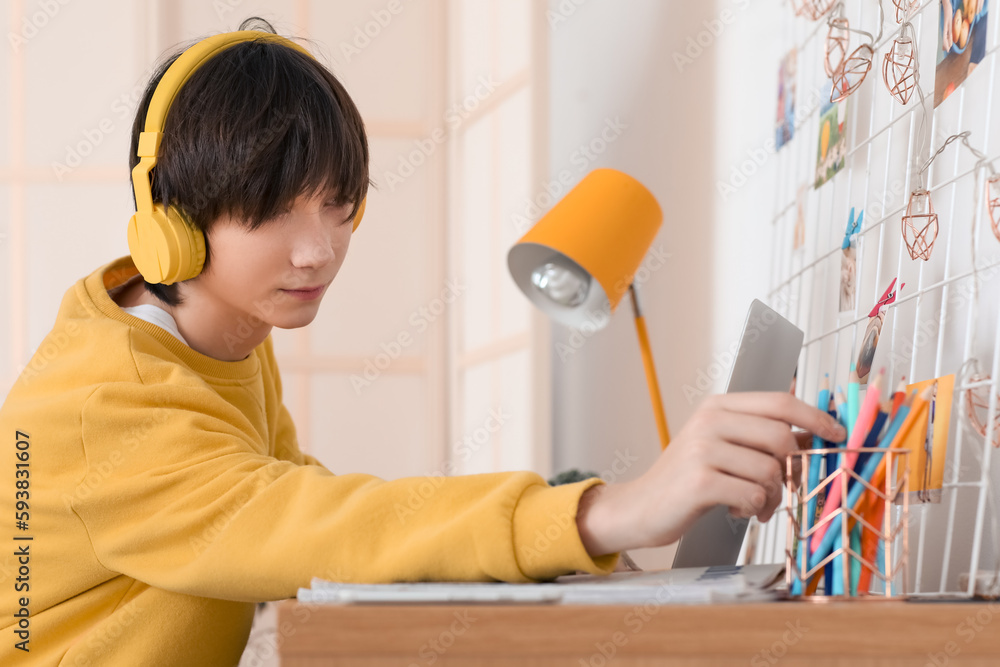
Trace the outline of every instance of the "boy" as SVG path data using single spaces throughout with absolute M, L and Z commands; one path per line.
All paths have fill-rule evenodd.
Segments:
M 274 357 L 270 329 L 303 327 L 314 319 L 323 293 L 341 267 L 368 189 L 368 147 L 361 116 L 339 82 L 314 59 L 262 33 L 262 38 L 237 43 L 209 58 L 184 82 L 169 108 L 152 178 L 152 199 L 182 211 L 204 238 L 205 258 L 193 277 L 157 281 L 138 271 L 135 251 L 98 268 L 66 292 L 53 328 L 0 407 L 0 423 L 15 471 L 0 508 L 16 521 L 0 611 L 5 619 L 0 662 L 51 665 L 234 665 L 241 658 L 257 602 L 291 597 L 314 576 L 349 582 L 440 580 L 542 581 L 570 572 L 610 573 L 623 549 L 671 543 L 704 509 L 723 501 L 745 514 L 771 515 L 780 497 L 780 458 L 797 445 L 788 424 L 796 424 L 837 440 L 828 416 L 790 397 L 767 394 L 712 398 L 648 473 L 630 484 L 605 485 L 599 477 L 553 488 L 529 471 L 436 478 L 379 479 L 363 473 L 335 474 L 299 450 Z M 154 91 L 177 54 L 161 65 L 140 102 L 132 134 L 131 167 L 144 149 L 140 136 Z M 428 499 L 419 510 L 402 516 L 396 510 L 415 492 Z

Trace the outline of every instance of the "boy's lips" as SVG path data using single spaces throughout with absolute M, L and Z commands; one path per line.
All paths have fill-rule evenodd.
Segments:
M 325 283 L 315 288 L 307 290 L 305 289 L 287 289 L 281 290 L 294 299 L 303 300 L 313 300 L 318 299 L 323 292 L 326 285 Z

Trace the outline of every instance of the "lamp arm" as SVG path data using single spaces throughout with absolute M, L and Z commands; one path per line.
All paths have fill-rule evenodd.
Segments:
M 644 319 L 634 283 L 629 286 L 629 290 L 635 314 L 635 320 L 638 337 L 654 413 L 656 419 L 661 445 L 661 449 L 665 449 L 670 443 L 670 438 L 668 426 L 665 414 L 650 345 Z

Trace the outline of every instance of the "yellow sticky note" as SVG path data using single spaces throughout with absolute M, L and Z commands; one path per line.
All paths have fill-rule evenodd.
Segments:
M 908 394 L 916 390 L 918 395 L 928 386 L 937 382 L 937 387 L 934 396 L 925 409 L 925 416 L 916 423 L 901 445 L 909 450 L 908 461 L 910 502 L 940 502 L 947 451 L 951 409 L 952 405 L 955 375 L 954 374 L 906 386 Z M 926 451 L 928 419 L 932 419 L 932 441 L 929 466 Z

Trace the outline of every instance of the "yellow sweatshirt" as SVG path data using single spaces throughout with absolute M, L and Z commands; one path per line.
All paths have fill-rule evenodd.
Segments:
M 402 478 L 389 481 L 359 472 L 336 475 L 298 448 L 294 425 L 285 406 L 270 336 L 244 360 L 226 363 L 197 352 L 160 327 L 124 312 L 106 292 L 137 273 L 129 255 L 98 268 L 65 293 L 54 325 L 14 384 L 0 411 L 5 468 L 0 504 L 8 535 L 0 562 L 1 665 L 236 665 L 245 646 L 257 602 L 292 597 L 315 576 L 348 582 L 443 580 L 533 582 L 579 570 L 602 575 L 614 570 L 619 553 L 589 558 L 574 523 L 579 496 L 601 478 L 553 487 L 533 471 Z

